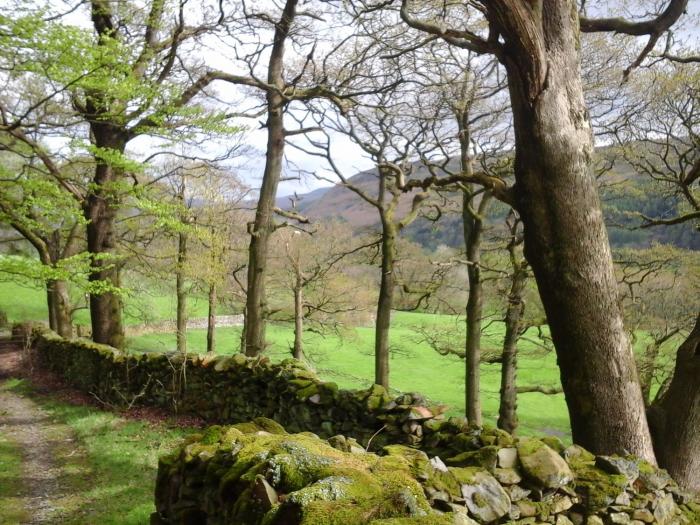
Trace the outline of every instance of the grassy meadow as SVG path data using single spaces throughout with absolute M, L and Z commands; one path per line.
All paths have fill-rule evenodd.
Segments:
M 416 331 L 417 326 L 438 327 L 456 323 L 455 316 L 396 311 L 393 315 L 391 336 L 392 354 L 390 369 L 392 389 L 398 392 L 414 391 L 423 393 L 431 402 L 449 405 L 449 414 L 458 415 L 464 413 L 464 360 L 454 355 L 442 356 L 427 345 Z M 340 333 L 321 336 L 315 333 L 305 333 L 305 350 L 309 365 L 325 380 L 336 382 L 342 388 L 366 388 L 373 382 L 373 327 L 356 327 Z M 546 395 L 539 393 L 519 394 L 518 410 L 521 434 L 554 434 L 569 440 L 568 416 L 563 395 Z M 518 386 L 559 386 L 559 374 L 554 353 L 545 351 L 531 341 L 522 340 L 519 347 Z M 47 317 L 43 290 L 0 281 L 0 310 L 4 310 L 11 320 L 43 320 Z M 174 318 L 174 297 L 143 292 L 132 292 L 126 297 L 125 323 L 136 324 L 151 320 Z M 501 365 L 484 363 L 482 367 L 482 403 L 486 422 L 496 424 Z M 269 324 L 267 335 L 269 345 L 268 356 L 275 361 L 290 357 L 293 338 L 292 326 L 287 324 Z M 154 333 L 128 338 L 128 348 L 134 351 L 172 351 L 175 347 L 175 333 Z M 240 327 L 217 329 L 217 353 L 229 354 L 239 351 Z M 485 332 L 481 342 L 484 348 L 498 350 L 502 344 L 503 324 L 493 323 Z M 188 335 L 188 351 L 192 353 L 204 352 L 206 347 L 206 330 L 189 330 Z M 206 301 L 193 295 L 188 306 L 191 318 L 206 316 Z M 89 324 L 86 310 L 80 310 L 75 321 L 80 324 Z M 646 334 L 638 333 L 637 348 L 642 349 L 646 342 Z
M 47 321 L 46 290 L 29 282 L 22 282 L 18 277 L 16 281 L 0 281 L 0 310 L 6 313 L 10 322 L 21 321 Z M 146 289 L 133 289 L 125 292 L 124 303 L 124 322 L 128 325 L 133 325 L 173 318 L 176 307 L 176 300 L 174 294 L 154 293 L 151 288 Z M 206 317 L 208 306 L 206 298 L 193 293 L 188 299 L 188 309 L 191 317 Z M 89 314 L 87 308 L 79 308 L 74 315 L 74 324 L 90 326 Z M 76 296 L 71 298 L 75 305 L 86 306 L 86 300 Z M 219 314 L 229 313 L 222 310 Z

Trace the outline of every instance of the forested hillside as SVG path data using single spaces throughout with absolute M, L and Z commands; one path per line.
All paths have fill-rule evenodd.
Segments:
M 611 244 L 615 248 L 646 248 L 656 243 L 672 245 L 681 248 L 696 250 L 700 249 L 700 238 L 693 224 L 685 223 L 670 225 L 663 228 L 641 228 L 642 222 L 640 214 L 653 218 L 662 218 L 677 215 L 679 206 L 682 202 L 678 195 L 668 192 L 643 175 L 635 172 L 631 166 L 618 158 L 613 167 L 600 178 L 600 192 Z M 369 205 L 354 193 L 346 190 L 341 184 L 334 187 L 324 187 L 305 194 L 298 194 L 296 199 L 282 197 L 278 199 L 278 206 L 289 209 L 294 201 L 297 210 L 311 219 L 340 219 L 359 231 L 376 231 L 379 225 L 379 219 Z M 459 195 L 447 194 L 433 199 L 434 204 L 440 207 L 442 213 L 436 214 L 434 209 L 428 209 L 425 214 L 406 228 L 405 236 L 431 252 L 441 245 L 457 248 L 463 248 L 464 240 Z M 349 180 L 369 193 L 376 192 L 376 170 L 371 170 L 356 174 Z M 493 206 L 488 215 L 490 227 L 501 224 L 507 212 L 507 206 Z M 413 196 L 408 193 L 401 199 L 400 210 L 405 213 Z M 416 166 L 414 177 L 426 176 L 427 171 Z

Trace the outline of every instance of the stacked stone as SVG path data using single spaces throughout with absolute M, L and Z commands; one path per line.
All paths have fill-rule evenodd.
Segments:
M 128 402 L 157 406 L 199 416 L 210 422 L 235 423 L 262 417 L 273 419 L 292 432 L 310 431 L 326 439 L 338 435 L 351 436 L 357 448 L 392 454 L 390 445 L 410 445 L 413 456 L 428 470 L 419 477 L 432 508 L 440 510 L 471 508 L 469 515 L 482 522 L 496 514 L 495 522 L 595 525 L 614 523 L 700 524 L 700 508 L 677 488 L 667 475 L 645 463 L 627 458 L 596 457 L 577 447 L 565 448 L 556 438 L 516 441 L 502 430 L 470 428 L 462 417 L 444 418 L 445 406 L 430 406 L 420 394 L 402 394 L 394 399 L 378 384 L 361 391 L 340 390 L 335 383 L 324 382 L 296 359 L 275 363 L 264 357 L 188 355 L 123 352 L 82 340 L 65 340 L 44 329 L 35 331 L 34 344 L 41 363 L 64 377 L 69 383 L 112 404 Z M 476 485 L 489 488 L 485 492 L 465 487 L 471 478 L 478 479 Z M 477 508 L 483 500 L 489 502 L 483 515 Z M 449 470 L 437 475 L 443 465 Z M 348 439 L 333 437 L 338 443 Z
M 160 459 L 153 524 L 193 523 L 258 525 L 381 524 L 441 524 L 595 525 L 626 524 L 697 525 L 700 507 L 688 494 L 683 494 L 665 472 L 632 457 L 595 456 L 577 446 L 564 447 L 558 440 L 517 439 L 498 431 L 485 431 L 474 437 L 490 444 L 445 460 L 404 445 L 385 445 L 380 456 L 367 452 L 356 440 L 339 435 L 325 441 L 310 433 L 290 435 L 274 422 L 261 418 L 249 423 L 209 429 L 204 436 L 192 438 L 174 454 Z
M 75 387 L 93 394 L 103 401 L 115 405 L 134 400 L 139 404 L 156 406 L 198 416 L 212 423 L 232 423 L 248 421 L 256 417 L 267 417 L 277 421 L 293 432 L 309 430 L 326 437 L 345 433 L 376 449 L 388 443 L 405 443 L 418 446 L 428 431 L 425 427 L 426 422 L 441 417 L 446 407 L 428 407 L 424 397 L 417 394 L 403 394 L 393 400 L 382 386 L 374 385 L 366 390 L 352 391 L 339 389 L 335 383 L 322 381 L 299 361 L 290 359 L 274 364 L 267 357 L 249 358 L 241 354 L 230 356 L 189 355 L 186 359 L 178 354 L 121 352 L 110 347 L 81 340 L 65 340 L 46 330 L 37 330 L 35 337 L 35 346 L 42 364 L 62 376 Z M 453 433 L 464 426 L 461 422 L 449 427 Z

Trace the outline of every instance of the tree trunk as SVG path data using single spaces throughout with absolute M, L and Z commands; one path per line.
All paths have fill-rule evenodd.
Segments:
M 465 345 L 466 387 L 465 397 L 466 415 L 470 425 L 482 427 L 482 417 L 480 397 L 481 328 L 481 324 L 483 304 L 483 294 L 480 263 L 480 245 L 483 228 L 483 219 L 472 210 L 475 205 L 471 191 L 463 191 L 463 208 L 462 212 L 466 258 L 468 262 L 468 278 L 469 288 L 466 309 L 466 341 Z
M 216 284 L 212 282 L 209 287 L 208 300 L 207 338 L 207 353 L 215 353 L 215 339 L 216 317 L 217 289 Z
M 642 395 L 646 406 L 650 406 L 652 402 L 651 391 L 653 382 L 655 367 L 660 349 L 660 345 L 655 341 L 646 346 L 639 369 L 640 383 L 642 391 Z
M 498 427 L 512 434 L 516 431 L 518 425 L 517 406 L 517 345 L 521 332 L 524 309 L 523 294 L 528 274 L 522 264 L 514 261 L 511 285 L 505 319 L 505 333 L 503 345 L 500 392 L 499 415 L 497 423 Z
M 655 449 L 660 466 L 666 469 L 681 486 L 692 491 L 700 491 L 700 315 L 698 315 L 694 328 L 688 337 L 678 349 L 674 373 L 668 390 L 650 410 L 650 421 L 653 433 Z
M 56 317 L 56 302 L 54 298 L 54 280 L 46 280 L 46 299 L 47 303 L 49 324 L 49 328 L 58 334 L 57 326 Z
M 176 333 L 177 351 L 182 354 L 187 354 L 187 299 L 185 277 L 185 266 L 187 258 L 187 233 L 183 232 L 179 232 L 178 237 L 178 247 L 176 277 Z
M 254 223 L 249 224 L 250 237 L 247 289 L 244 327 L 245 339 L 244 351 L 247 356 L 259 356 L 266 348 L 265 335 L 267 312 L 267 303 L 265 289 L 265 280 L 267 272 L 269 238 L 273 230 L 273 213 L 279 181 L 281 176 L 285 142 L 284 115 L 286 103 L 281 93 L 285 85 L 283 73 L 285 41 L 296 13 L 297 0 L 287 0 L 280 22 L 276 26 L 273 45 L 268 66 L 268 83 L 277 87 L 281 91 L 271 90 L 267 91 L 267 138 L 266 161 Z
M 103 160 L 97 159 L 94 178 L 84 205 L 84 215 L 87 221 L 87 249 L 91 256 L 92 270 L 88 279 L 93 283 L 101 283 L 110 287 L 118 288 L 120 283 L 119 264 L 113 258 L 116 254 L 115 219 L 119 203 L 118 190 L 115 185 L 121 178 L 122 170 Z M 124 347 L 124 332 L 122 322 L 122 305 L 119 295 L 111 291 L 93 291 L 90 295 L 90 311 L 93 340 L 98 343 L 107 344 L 117 348 Z M 95 147 L 123 154 L 126 141 L 106 124 L 92 124 Z
M 71 339 L 73 335 L 72 322 L 70 310 L 70 301 L 66 282 L 62 280 L 57 280 L 52 282 L 53 294 L 52 292 L 53 308 L 56 326 L 55 331 L 62 337 Z
M 391 314 L 395 285 L 394 266 L 396 254 L 396 228 L 392 221 L 383 214 L 382 218 L 381 265 L 381 277 L 377 309 L 375 329 L 375 383 L 389 389 L 389 336 L 391 321 Z
M 293 358 L 300 360 L 304 359 L 303 346 L 303 288 L 301 280 L 301 276 L 297 273 L 294 288 L 294 319 L 295 323 L 294 334 Z
M 633 453 L 651 462 L 655 459 L 632 351 L 623 324 L 610 248 L 592 168 L 592 135 L 582 91 L 579 57 L 579 31 L 576 1 L 547 2 L 547 6 L 511 0 L 496 0 L 489 4 L 489 19 L 499 30 L 504 42 L 503 52 L 499 57 L 507 69 L 516 135 L 515 173 L 515 200 L 525 228 L 525 253 L 534 273 L 556 348 L 562 383 L 569 411 L 574 441 L 596 453 Z

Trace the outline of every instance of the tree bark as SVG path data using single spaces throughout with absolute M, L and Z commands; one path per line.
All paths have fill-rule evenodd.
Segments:
M 209 287 L 208 300 L 207 338 L 207 353 L 214 353 L 215 351 L 216 307 L 217 299 L 217 289 L 216 284 L 212 282 Z
M 57 326 L 56 315 L 56 306 L 54 296 L 54 280 L 46 280 L 46 295 L 48 314 L 49 324 L 49 328 L 58 334 Z
M 482 217 L 478 216 L 473 210 L 475 204 L 471 191 L 464 191 L 463 196 L 463 223 L 466 258 L 469 264 L 467 269 L 469 288 L 466 309 L 466 341 L 465 345 L 466 387 L 465 398 L 466 414 L 469 424 L 480 428 L 483 424 L 480 397 L 481 328 L 483 304 L 483 291 L 481 278 L 480 257 L 481 253 L 480 248 L 483 225 Z
M 377 309 L 375 329 L 375 383 L 389 389 L 389 336 L 391 321 L 391 313 L 395 284 L 394 267 L 396 255 L 396 243 L 397 229 L 390 216 L 388 218 L 386 213 L 382 213 L 381 267 L 381 277 Z
M 249 225 L 251 238 L 249 249 L 248 273 L 244 331 L 245 335 L 244 351 L 247 356 L 259 356 L 266 348 L 265 335 L 267 312 L 267 302 L 265 290 L 265 282 L 267 271 L 269 238 L 273 230 L 273 212 L 279 181 L 281 176 L 285 142 L 284 114 L 286 103 L 281 93 L 285 85 L 283 74 L 285 43 L 293 20 L 296 14 L 297 0 L 287 0 L 280 22 L 276 26 L 273 45 L 268 65 L 268 83 L 280 90 L 267 90 L 267 141 L 266 160 L 257 208 L 254 222 Z
M 119 266 L 117 261 L 104 258 L 116 254 L 115 218 L 119 204 L 118 191 L 115 185 L 121 178 L 122 170 L 98 158 L 94 178 L 84 205 L 84 215 L 87 221 L 87 248 L 91 256 L 92 270 L 88 279 L 93 283 L 100 283 L 117 289 L 120 283 Z M 117 348 L 124 347 L 124 333 L 122 321 L 122 305 L 119 295 L 111 291 L 99 292 L 93 291 L 90 295 L 90 311 L 93 340 L 98 343 L 107 344 Z M 107 124 L 94 121 L 91 126 L 95 147 L 123 154 L 126 142 L 121 135 Z
M 61 337 L 70 338 L 73 336 L 72 322 L 70 310 L 70 302 L 67 284 L 64 280 L 54 280 L 52 283 L 52 291 L 53 307 L 51 308 L 54 312 L 55 324 L 55 330 Z
M 521 333 L 524 310 L 523 294 L 527 278 L 527 273 L 523 265 L 514 260 L 513 267 L 513 272 L 511 276 L 511 285 L 505 319 L 505 333 L 503 345 L 499 410 L 499 415 L 497 423 L 498 427 L 514 435 L 518 426 L 517 405 L 517 344 Z
M 515 173 L 515 201 L 525 228 L 525 254 L 534 272 L 557 352 L 561 378 L 569 411 L 574 441 L 596 453 L 633 453 L 651 462 L 655 459 L 632 351 L 623 324 L 610 248 L 592 168 L 593 143 L 591 129 L 581 86 L 577 5 L 574 0 L 530 3 L 511 0 L 496 0 L 488 4 L 488 20 L 499 31 L 504 43 L 499 58 L 507 69 L 516 135 Z
M 304 359 L 303 347 L 303 286 L 299 272 L 297 267 L 297 273 L 294 288 L 294 319 L 295 323 L 294 332 L 294 337 L 293 358 L 300 360 Z
M 187 354 L 187 298 L 185 277 L 185 266 L 187 259 L 187 232 L 179 232 L 178 237 L 178 248 L 177 257 L 176 280 L 176 333 L 177 351 L 182 354 Z
M 668 389 L 661 399 L 650 408 L 650 421 L 653 433 L 655 449 L 660 466 L 666 469 L 681 486 L 692 491 L 700 491 L 700 315 L 698 315 L 695 325 L 689 336 L 678 349 L 673 378 Z

